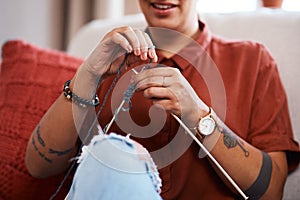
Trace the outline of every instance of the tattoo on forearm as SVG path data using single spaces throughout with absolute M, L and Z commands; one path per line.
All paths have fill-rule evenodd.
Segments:
M 238 146 L 243 150 L 245 157 L 248 157 L 250 152 L 245 149 L 243 141 L 238 138 L 238 136 L 233 133 L 226 125 L 222 125 L 224 126 L 217 125 L 218 131 L 223 134 L 223 138 L 224 144 L 228 149 L 233 148 L 237 146 Z
M 40 125 L 38 125 L 37 130 L 36 132 L 39 143 L 44 147 L 46 146 L 45 143 L 40 134 Z
M 49 158 L 45 156 L 46 155 L 42 153 L 37 146 L 35 140 L 33 136 L 32 139 L 32 143 L 35 149 L 38 153 L 40 157 L 41 157 L 46 161 L 49 163 L 52 163 L 52 160 Z
M 48 153 L 52 154 L 56 154 L 58 156 L 62 156 L 69 153 L 73 150 L 73 148 L 67 149 L 69 150 L 62 151 L 58 151 L 50 148 L 48 152 Z
M 272 176 L 272 174 L 273 166 L 271 157 L 266 153 L 265 152 L 261 152 L 262 154 L 262 165 L 258 176 L 254 182 L 254 183 L 244 192 L 250 196 L 250 199 L 257 200 L 261 198 L 267 190 L 269 187 Z
M 37 126 L 36 134 L 37 140 L 39 145 L 40 145 L 44 148 L 46 148 L 48 153 L 51 154 L 59 156 L 62 156 L 67 154 L 71 152 L 72 152 L 73 148 L 72 148 L 62 151 L 55 150 L 51 148 L 47 148 L 46 145 L 46 144 L 42 137 L 40 133 L 40 125 Z M 33 134 L 31 142 L 34 148 L 38 153 L 40 157 L 44 159 L 46 161 L 50 163 L 52 163 L 52 160 L 49 158 L 39 149 L 37 144 L 34 138 L 35 137 Z

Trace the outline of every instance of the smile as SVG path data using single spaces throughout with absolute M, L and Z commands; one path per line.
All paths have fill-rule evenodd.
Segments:
M 152 6 L 153 7 L 157 9 L 164 10 L 170 9 L 176 7 L 176 5 L 165 4 L 161 4 L 153 3 L 151 4 Z

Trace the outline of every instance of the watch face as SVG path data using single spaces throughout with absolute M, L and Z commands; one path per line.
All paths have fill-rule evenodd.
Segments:
M 215 128 L 215 121 L 210 117 L 204 117 L 206 118 L 202 118 L 199 123 L 199 127 L 198 127 L 201 134 L 206 135 L 206 136 L 212 134 Z

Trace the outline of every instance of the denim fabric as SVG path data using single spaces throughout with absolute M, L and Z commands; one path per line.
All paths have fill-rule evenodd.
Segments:
M 112 200 L 160 200 L 162 199 L 159 194 L 161 185 L 161 181 L 156 168 L 147 150 L 137 143 L 127 137 L 125 137 L 112 133 L 109 135 L 100 136 L 100 135 L 94 137 L 89 145 L 84 147 L 81 155 L 78 159 L 79 165 L 75 174 L 71 188 L 68 195 L 67 199 L 72 200 L 87 200 L 91 199 Z

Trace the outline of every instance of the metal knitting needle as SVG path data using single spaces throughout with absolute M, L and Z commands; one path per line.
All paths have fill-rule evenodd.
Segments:
M 135 91 L 135 84 L 130 84 L 124 94 L 124 97 L 122 101 L 118 107 L 115 111 L 115 112 L 110 122 L 105 126 L 104 130 L 104 134 L 107 134 L 111 126 L 116 119 L 117 116 L 123 107 L 126 102 L 130 103 L 130 99 L 134 93 Z M 142 70 L 146 69 L 150 66 L 151 60 L 150 61 Z M 138 74 L 138 73 L 133 67 L 132 71 L 136 74 Z
M 181 119 L 176 116 L 175 114 L 171 113 L 170 113 L 175 119 L 185 130 L 193 139 L 208 156 L 212 161 L 219 169 L 233 186 L 240 194 L 245 200 L 247 200 L 249 197 L 248 198 L 245 194 L 235 182 L 226 171 L 219 163 L 199 140 L 195 136 L 187 126 L 183 123 Z M 138 73 L 136 70 L 132 69 L 132 70 L 135 74 L 139 74 Z
M 242 197 L 246 200 L 249 198 L 246 195 L 236 183 L 230 176 L 226 171 L 219 163 L 199 140 L 195 136 L 190 130 L 182 121 L 182 120 L 172 113 L 170 113 L 171 115 L 184 129 L 200 147 L 208 156 L 211 160 L 218 168 L 232 185 Z M 125 93 L 123 101 L 121 103 L 118 108 L 117 108 L 113 117 L 109 124 L 106 126 L 105 130 L 105 134 L 106 134 L 114 121 L 115 121 L 116 117 L 125 103 L 129 101 L 135 90 L 135 86 L 134 84 L 130 84 L 128 87 L 128 88 Z M 131 70 L 136 74 L 138 74 L 138 72 L 134 69 Z M 130 94 L 126 96 L 126 92 L 127 92 L 130 91 Z
M 198 139 L 191 131 L 182 121 L 182 120 L 175 115 L 176 114 L 170 113 L 176 120 L 184 129 L 193 139 L 207 155 L 223 174 L 232 185 L 239 193 L 245 200 L 246 200 L 250 197 L 248 197 L 246 195 L 235 182 L 225 170 L 206 148 Z
M 116 110 L 111 120 L 104 129 L 104 134 L 108 134 L 107 133 L 114 121 L 115 121 L 116 117 L 125 103 L 125 101 L 124 99 Z
M 106 126 L 104 129 L 104 134 L 108 134 L 107 133 L 113 123 L 116 119 L 117 116 L 123 107 L 126 102 L 130 103 L 130 99 L 132 96 L 135 90 L 135 84 L 130 84 L 127 89 L 124 95 L 124 97 L 122 101 L 118 107 L 115 111 L 115 112 L 110 122 Z M 133 70 L 136 72 L 134 69 Z

